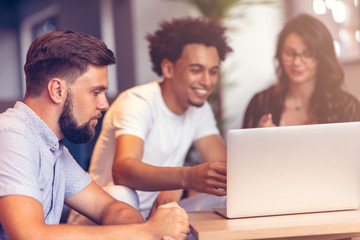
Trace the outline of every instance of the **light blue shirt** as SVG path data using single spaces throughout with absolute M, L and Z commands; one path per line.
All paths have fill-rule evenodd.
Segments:
M 59 223 L 65 199 L 77 193 L 84 188 L 91 182 L 91 178 L 77 163 L 73 158 L 66 147 L 61 143 L 49 127 L 27 106 L 21 102 L 17 102 L 14 107 L 9 109 L 0 115 L 0 197 L 10 195 L 22 195 L 34 198 L 42 204 L 46 224 L 55 224 Z

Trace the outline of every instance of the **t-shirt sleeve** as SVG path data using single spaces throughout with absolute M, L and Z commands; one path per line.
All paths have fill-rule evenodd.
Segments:
M 114 130 L 114 137 L 116 138 L 123 134 L 127 134 L 134 135 L 144 140 L 149 130 L 149 126 L 152 120 L 152 113 L 150 105 L 146 99 L 135 93 L 131 92 L 126 92 L 118 101 L 111 113 L 111 122 L 113 126 Z
M 39 201 L 41 201 L 41 193 L 40 191 L 41 187 L 38 180 L 39 170 L 39 162 L 34 162 L 34 159 L 39 159 L 38 154 L 37 147 L 33 145 L 32 141 L 25 136 L 27 136 L 26 131 L 21 131 L 21 129 L 11 130 L 8 129 L 0 131 L 0 196 L 15 195 L 25 195 L 34 198 Z
M 206 103 L 200 108 L 195 108 L 196 112 L 197 112 L 196 117 L 197 118 L 193 120 L 194 124 L 197 123 L 195 139 L 193 140 L 195 141 L 199 139 L 210 135 L 219 134 L 219 130 L 216 125 L 216 121 L 214 115 L 214 114 L 208 102 L 204 102 Z

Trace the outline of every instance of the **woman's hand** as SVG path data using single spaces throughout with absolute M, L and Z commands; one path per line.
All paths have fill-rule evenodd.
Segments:
M 270 112 L 269 114 L 265 114 L 261 117 L 257 126 L 257 127 L 261 128 L 259 127 L 273 127 L 277 126 L 273 123 L 272 119 L 272 115 Z

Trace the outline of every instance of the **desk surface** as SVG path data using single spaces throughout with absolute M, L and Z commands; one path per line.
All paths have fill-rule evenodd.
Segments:
M 283 239 L 302 240 L 309 239 L 313 240 L 328 239 L 338 239 L 350 237 L 360 236 L 360 211 L 356 210 L 350 210 L 348 211 L 343 211 L 316 213 L 300 214 L 260 217 L 236 219 L 227 219 L 211 211 L 195 211 L 189 213 L 189 219 L 191 226 L 191 230 L 194 236 L 199 240 L 252 239 Z

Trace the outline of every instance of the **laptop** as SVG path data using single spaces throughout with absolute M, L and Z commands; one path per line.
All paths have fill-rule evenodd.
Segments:
M 338 123 L 280 127 L 229 130 L 227 136 L 227 204 L 226 209 L 220 208 L 213 209 L 227 218 L 237 218 L 289 214 L 358 209 L 360 202 L 360 122 L 351 122 L 349 123 Z

